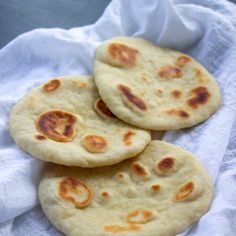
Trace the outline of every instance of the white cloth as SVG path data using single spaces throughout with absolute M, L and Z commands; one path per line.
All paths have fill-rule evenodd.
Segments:
M 38 205 L 37 194 L 37 187 L 44 163 L 32 158 L 15 145 L 8 132 L 8 115 L 12 107 L 28 90 L 53 77 L 69 74 L 91 74 L 95 48 L 103 41 L 112 37 L 121 35 L 140 36 L 152 41 L 160 45 L 177 49 L 189 54 L 200 61 L 214 75 L 222 90 L 223 98 L 223 103 L 218 112 L 205 122 L 195 127 L 178 131 L 171 131 L 166 133 L 164 140 L 177 144 L 197 155 L 208 170 L 215 182 L 215 196 L 210 211 L 201 218 L 199 222 L 181 235 L 209 236 L 232 236 L 236 234 L 236 123 L 235 119 L 236 109 L 236 6 L 223 0 L 170 0 L 151 0 L 147 1 L 139 0 L 114 0 L 107 8 L 101 18 L 93 25 L 68 30 L 56 29 L 38 29 L 19 36 L 0 51 L 0 236 L 7 236 L 38 235 L 42 236 L 61 235 L 49 222 Z

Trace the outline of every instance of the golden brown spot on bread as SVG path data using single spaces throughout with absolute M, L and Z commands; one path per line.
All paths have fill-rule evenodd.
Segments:
M 35 134 L 35 138 L 39 140 L 46 140 L 47 138 L 43 135 L 37 134 L 36 136 Z
M 136 210 L 128 214 L 127 218 L 127 222 L 130 223 L 140 224 L 144 224 L 153 219 L 154 215 L 150 210 Z
M 80 84 L 79 82 L 79 87 L 83 89 L 83 88 L 87 88 L 88 84 L 83 82 L 81 82 Z
M 167 110 L 166 113 L 170 115 L 175 115 L 181 118 L 188 118 L 189 116 L 189 115 L 186 111 L 178 109 L 170 109 L 172 110 Z
M 120 85 L 122 84 L 118 85 L 118 89 L 122 94 L 125 99 L 125 101 L 134 106 L 140 110 L 143 111 L 147 111 L 147 107 L 145 103 L 142 99 L 137 96 L 133 94 L 130 88 L 124 85 Z
M 170 93 L 174 96 L 173 97 L 177 99 L 178 98 L 182 95 L 182 92 L 179 90 L 174 90 Z
M 51 110 L 44 113 L 40 114 L 36 121 L 36 127 L 40 133 L 41 133 L 51 139 L 56 141 L 63 142 L 67 142 L 71 141 L 74 137 L 76 133 L 75 125 L 76 125 L 77 120 L 76 116 L 68 112 L 61 110 Z
M 196 77 L 201 77 L 202 75 L 202 71 L 200 69 L 196 68 L 195 69 L 195 73 Z
M 170 65 L 166 65 L 168 66 L 165 66 L 161 68 L 160 69 L 158 73 L 158 75 L 162 78 L 168 78 L 166 79 L 173 78 L 179 78 L 183 76 L 183 72 L 182 72 L 181 68 L 174 66 Z
M 109 196 L 109 193 L 107 192 L 102 192 L 102 196 L 106 198 L 110 197 Z
M 117 43 L 112 43 L 114 44 L 110 44 L 108 48 L 108 54 L 113 60 L 117 61 L 123 65 L 124 66 L 129 67 L 133 67 L 136 63 L 139 52 L 137 49 L 133 48 L 130 47 L 123 44 Z
M 211 95 L 206 87 L 200 86 L 191 90 L 191 94 L 193 94 L 193 97 L 187 100 L 187 102 L 188 106 L 192 107 L 194 109 L 198 108 L 199 105 L 202 105 L 207 103 L 210 98 Z
M 45 92 L 51 92 L 56 90 L 60 85 L 60 81 L 57 79 L 55 79 L 48 82 L 49 83 L 44 84 L 43 89 Z
M 178 56 L 176 63 L 178 66 L 182 67 L 188 63 L 192 60 L 190 57 L 184 55 L 179 57 Z
M 166 157 L 164 158 L 158 162 L 156 168 L 162 172 L 168 172 L 172 170 L 173 170 L 175 162 L 175 159 L 171 157 Z
M 108 225 L 104 226 L 104 230 L 107 232 L 116 233 L 131 232 L 138 232 L 142 230 L 140 226 L 134 224 L 130 224 L 126 226 L 119 225 L 115 225 L 115 224 L 113 225 Z
M 154 192 L 158 192 L 160 189 L 160 185 L 158 184 L 153 184 L 151 187 L 152 191 Z
M 191 181 L 187 183 L 181 186 L 180 186 L 175 195 L 175 200 L 178 201 L 182 201 L 184 200 L 193 192 L 194 188 L 194 183 Z
M 131 141 L 127 141 L 126 143 L 125 141 L 125 145 L 131 145 L 133 143 Z
M 71 203 L 77 208 L 83 208 L 88 206 L 91 202 L 93 197 L 93 193 L 91 189 L 84 183 L 76 178 L 72 177 L 65 177 L 64 179 L 59 182 L 59 188 L 58 193 L 59 191 L 59 197 L 66 201 L 70 202 Z
M 126 132 L 123 136 L 123 141 L 126 145 L 130 145 L 132 143 L 131 138 L 131 137 L 135 135 L 136 133 L 130 130 Z
M 132 171 L 137 175 L 141 177 L 147 177 L 148 175 L 148 173 L 145 168 L 142 164 L 138 162 L 134 162 L 132 165 Z
M 100 98 L 96 100 L 95 105 L 95 109 L 99 114 L 101 113 L 107 116 L 112 118 L 116 117 L 110 110 L 101 98 Z
M 209 81 L 207 77 L 203 76 L 203 74 L 204 76 L 203 71 L 199 70 L 201 69 L 196 68 L 194 69 L 196 78 L 199 83 L 209 82 L 207 81 Z
M 82 139 L 82 144 L 86 149 L 88 151 L 94 153 L 105 152 L 108 144 L 105 138 L 104 137 L 93 134 L 88 134 L 90 135 L 85 135 Z

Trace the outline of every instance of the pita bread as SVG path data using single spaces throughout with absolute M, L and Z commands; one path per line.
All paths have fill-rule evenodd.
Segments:
M 216 111 L 220 104 L 221 97 L 219 88 L 212 76 L 204 67 L 191 57 L 180 52 L 165 48 L 161 48 L 152 43 L 140 38 L 123 37 L 119 37 L 107 41 L 100 45 L 97 49 L 94 65 L 95 82 L 102 98 L 112 112 L 118 117 L 124 121 L 131 124 L 145 129 L 160 130 L 165 130 L 178 129 L 193 126 L 207 119 L 210 115 Z
M 91 236 L 114 235 L 167 236 L 172 236 L 184 230 L 199 219 L 208 209 L 212 198 L 212 185 L 211 180 L 206 171 L 197 159 L 190 153 L 176 146 L 160 141 L 152 141 L 144 151 L 136 157 L 111 166 L 89 169 L 66 167 L 55 165 L 50 165 L 41 182 L 39 188 L 39 199 L 42 207 L 45 213 L 54 226 L 64 233 L 69 236 Z
M 50 81 L 41 86 L 34 89 L 30 92 L 17 103 L 10 114 L 10 133 L 17 144 L 33 156 L 42 160 L 61 164 L 69 166 L 92 167 L 110 165 L 131 157 L 141 152 L 150 141 L 150 132 L 136 128 L 124 123 L 115 117 L 100 98 L 96 87 L 92 77 L 78 76 L 69 76 L 62 78 L 57 78 Z

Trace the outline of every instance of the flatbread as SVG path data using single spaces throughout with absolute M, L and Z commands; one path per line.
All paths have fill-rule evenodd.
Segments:
M 55 227 L 64 233 L 69 236 L 135 235 L 146 236 L 172 236 L 184 230 L 199 219 L 208 209 L 211 202 L 213 192 L 211 179 L 202 165 L 192 154 L 176 146 L 160 141 L 152 141 L 142 153 L 135 157 L 112 166 L 90 169 L 72 168 L 54 165 L 49 166 L 39 186 L 39 199 L 42 207 L 46 215 Z
M 123 37 L 119 37 L 107 41 L 103 43 L 97 48 L 94 66 L 95 82 L 102 98 L 112 112 L 118 117 L 126 122 L 141 128 L 156 130 L 165 130 L 178 129 L 193 126 L 207 119 L 210 115 L 216 111 L 220 104 L 221 97 L 219 87 L 209 72 L 193 58 L 180 52 L 165 48 L 161 48 L 152 43 L 140 38 Z
M 150 132 L 142 130 L 124 123 L 115 117 L 100 98 L 92 76 L 67 76 L 69 77 L 56 78 L 32 90 L 15 105 L 10 115 L 10 132 L 13 138 L 18 145 L 33 156 L 42 160 L 70 166 L 91 167 L 110 165 L 131 157 L 141 152 L 150 141 Z

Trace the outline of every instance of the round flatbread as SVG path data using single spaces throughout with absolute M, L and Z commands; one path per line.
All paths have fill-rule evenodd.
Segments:
M 220 104 L 221 97 L 219 88 L 216 82 L 208 71 L 194 59 L 180 52 L 165 48 L 161 48 L 156 45 L 141 38 L 119 37 L 107 41 L 100 45 L 97 49 L 94 67 L 95 81 L 102 99 L 116 116 L 128 123 L 142 128 L 156 130 L 165 130 L 178 129 L 193 126 L 207 119 L 210 115 L 216 111 Z
M 131 157 L 141 152 L 150 141 L 150 132 L 126 124 L 121 121 L 107 108 L 105 103 L 100 98 L 96 87 L 92 77 L 84 76 L 69 76 L 62 78 L 57 78 L 50 81 L 41 86 L 34 89 L 30 92 L 17 103 L 10 114 L 10 133 L 17 144 L 33 156 L 42 160 L 70 166 L 91 167 L 110 165 Z
M 152 141 L 143 152 L 136 157 L 117 164 L 112 166 L 89 169 L 62 167 L 62 166 L 50 165 L 41 182 L 39 188 L 39 199 L 42 207 L 45 213 L 54 226 L 64 233 L 69 236 L 100 236 L 109 235 L 172 236 L 184 230 L 199 219 L 208 209 L 211 202 L 213 189 L 210 177 L 199 161 L 190 153 L 176 146 L 160 141 Z

